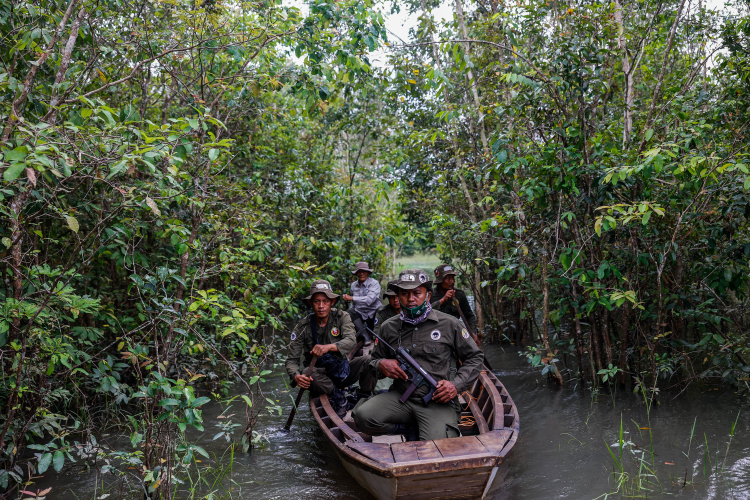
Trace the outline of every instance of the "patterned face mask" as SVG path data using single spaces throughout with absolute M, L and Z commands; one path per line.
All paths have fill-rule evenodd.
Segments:
M 430 299 L 431 294 L 429 292 L 421 305 L 411 308 L 402 304 L 401 303 L 400 315 L 401 319 L 407 323 L 415 325 L 421 323 L 432 310 Z

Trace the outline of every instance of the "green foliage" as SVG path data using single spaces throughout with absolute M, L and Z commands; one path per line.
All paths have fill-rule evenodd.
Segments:
M 430 224 L 443 258 L 457 266 L 476 297 L 485 335 L 552 352 L 571 352 L 591 382 L 648 378 L 653 389 L 659 378 L 682 378 L 686 382 L 714 376 L 744 387 L 749 351 L 746 332 L 750 246 L 746 120 L 748 80 L 748 22 L 743 16 L 726 16 L 705 7 L 688 11 L 681 1 L 666 2 L 657 15 L 641 1 L 568 5 L 535 1 L 523 4 L 492 4 L 492 8 L 464 6 L 464 15 L 437 27 L 422 3 L 411 8 L 425 14 L 411 44 L 394 54 L 390 107 L 404 125 L 392 138 L 405 200 L 409 221 Z M 744 6 L 728 6 L 728 12 L 744 12 Z
M 208 456 L 203 449 L 185 440 L 189 428 L 204 430 L 203 405 L 224 395 L 235 380 L 245 385 L 246 421 L 223 426 L 222 437 L 240 440 L 245 448 L 260 441 L 252 428 L 260 412 L 282 410 L 259 389 L 271 363 L 286 343 L 285 326 L 305 312 L 299 299 L 313 278 L 325 276 L 342 288 L 350 280 L 349 264 L 364 257 L 381 270 L 385 268 L 387 246 L 403 236 L 403 228 L 381 228 L 372 221 L 384 213 L 399 221 L 388 200 L 390 185 L 376 182 L 360 162 L 335 152 L 344 128 L 353 136 L 366 125 L 344 120 L 352 101 L 347 98 L 374 79 L 367 55 L 385 39 L 382 15 L 368 2 L 314 1 L 307 13 L 275 3 L 169 2 L 103 3 L 75 1 L 0 6 L 0 88 L 2 112 L 0 222 L 0 367 L 0 487 L 4 496 L 17 494 L 31 475 L 60 471 L 67 463 L 95 458 L 105 461 L 104 473 L 120 474 L 132 490 L 169 498 L 197 455 Z M 109 450 L 97 445 L 97 435 L 112 427 L 129 428 L 131 450 Z M 142 477 L 121 473 L 123 465 L 143 471 Z

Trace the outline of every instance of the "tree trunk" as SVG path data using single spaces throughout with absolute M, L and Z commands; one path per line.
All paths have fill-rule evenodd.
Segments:
M 547 352 L 546 357 L 549 358 L 549 363 L 553 365 L 554 371 L 553 377 L 556 383 L 562 386 L 564 382 L 559 370 L 556 365 L 552 360 L 556 356 L 550 346 L 548 333 L 549 319 L 549 293 L 548 270 L 548 243 L 545 237 L 544 244 L 544 252 L 542 256 L 542 280 L 543 302 L 543 318 L 541 331 L 544 345 Z
M 600 315 L 597 315 L 600 322 L 600 329 L 604 343 L 605 351 L 608 365 L 613 364 L 613 356 L 611 342 L 609 334 L 609 311 L 604 312 L 604 319 L 602 320 Z
M 596 325 L 596 318 L 592 316 L 589 316 L 590 343 L 592 348 L 597 372 L 602 369 L 600 349 L 597 330 Z

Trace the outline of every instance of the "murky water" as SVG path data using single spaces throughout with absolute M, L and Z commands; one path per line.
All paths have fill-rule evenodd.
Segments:
M 664 391 L 661 397 L 663 403 L 652 407 L 649 420 L 644 402 L 636 395 L 618 392 L 613 400 L 607 393 L 593 400 L 589 391 L 574 390 L 574 382 L 563 388 L 550 387 L 516 352 L 488 346 L 488 357 L 516 403 L 520 414 L 521 432 L 518 442 L 507 460 L 505 480 L 493 495 L 492 499 L 594 499 L 617 490 L 609 447 L 617 441 L 621 417 L 627 440 L 645 452 L 652 471 L 643 469 L 640 475 L 632 452 L 625 450 L 623 464 L 629 479 L 614 497 L 712 499 L 750 498 L 750 405 L 731 391 L 695 387 L 673 400 L 674 395 Z M 371 499 L 370 495 L 349 476 L 315 424 L 305 405 L 289 434 L 281 431 L 287 416 L 264 416 L 257 428 L 267 439 L 265 446 L 245 454 L 235 454 L 231 477 L 232 497 L 248 500 L 300 498 L 311 499 Z M 79 473 L 72 469 L 44 481 L 39 487 L 55 486 L 54 498 L 92 498 L 95 476 L 90 472 Z M 215 407 L 204 411 L 206 430 L 199 443 L 212 453 L 221 454 L 227 446 L 225 440 L 210 441 L 218 430 L 214 428 L 220 410 Z M 290 401 L 281 378 L 269 382 L 269 389 L 277 389 L 280 401 Z M 734 438 L 728 448 L 731 428 L 737 419 Z M 218 496 L 228 496 L 217 487 Z M 654 460 L 649 454 L 653 442 Z M 617 447 L 610 449 L 619 456 Z M 692 442 L 690 437 L 695 422 Z

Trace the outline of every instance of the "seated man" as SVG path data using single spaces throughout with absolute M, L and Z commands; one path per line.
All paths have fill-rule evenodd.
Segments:
M 304 299 L 312 306 L 314 313 L 306 317 L 298 323 L 292 332 L 286 366 L 287 373 L 292 381 L 292 387 L 298 385 L 305 389 L 310 389 L 313 397 L 322 394 L 328 394 L 332 406 L 339 416 L 343 417 L 346 413 L 347 400 L 343 389 L 359 380 L 361 393 L 369 393 L 374 387 L 377 380 L 370 368 L 370 356 L 362 356 L 347 362 L 347 355 L 355 345 L 355 330 L 348 313 L 332 307 L 340 296 L 332 292 L 330 282 L 323 280 L 316 280 L 311 284 L 310 295 Z M 299 359 L 304 354 L 303 367 L 309 366 L 313 355 L 320 357 L 310 377 L 304 375 Z
M 400 311 L 400 304 L 394 286 L 398 280 L 388 281 L 386 292 L 383 295 L 383 299 L 387 298 L 389 303 L 380 307 L 376 314 L 374 322 L 375 326 L 374 330 L 377 334 L 380 326 L 388 319 L 394 316 L 399 315 Z
M 451 316 L 432 309 L 430 301 L 432 283 L 421 269 L 409 269 L 401 272 L 395 286 L 401 307 L 400 315 L 384 322 L 380 327 L 380 337 L 395 348 L 401 346 L 409 350 L 411 356 L 439 383 L 432 399 L 425 405 L 420 398 L 430 392 L 427 384 L 416 389 L 404 404 L 398 400 L 411 384 L 405 372 L 401 370 L 393 352 L 381 342 L 377 343 L 371 355 L 371 365 L 376 372 L 395 380 L 389 392 L 377 395 L 359 403 L 352 414 L 358 430 L 371 434 L 408 434 L 413 425 L 417 425 L 420 440 L 431 440 L 459 436 L 458 424 L 461 408 L 458 402 L 458 394 L 469 389 L 479 374 L 483 363 L 483 355 L 461 323 Z M 460 368 L 456 371 L 457 360 L 461 362 Z
M 352 303 L 350 313 L 354 315 L 357 314 L 361 317 L 363 322 L 373 331 L 375 315 L 381 303 L 380 298 L 380 292 L 381 288 L 379 282 L 370 276 L 374 270 L 369 267 L 368 262 L 357 262 L 352 274 L 356 275 L 357 280 L 351 284 L 351 295 L 347 294 L 342 295 L 343 300 L 348 303 Z

